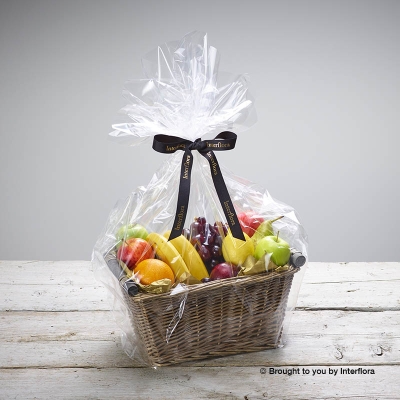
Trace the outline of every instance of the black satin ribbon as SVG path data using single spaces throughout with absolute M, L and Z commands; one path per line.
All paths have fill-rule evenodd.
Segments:
M 235 146 L 237 135 L 232 132 L 224 131 L 217 135 L 214 139 L 208 140 L 197 139 L 193 142 L 179 137 L 164 135 L 155 135 L 153 142 L 153 149 L 158 152 L 163 153 L 173 153 L 179 150 L 184 151 L 181 167 L 180 181 L 176 213 L 174 222 L 169 239 L 169 241 L 181 235 L 184 225 L 187 213 L 190 191 L 191 172 L 193 163 L 193 157 L 192 150 L 196 150 L 204 157 L 208 160 L 212 177 L 216 191 L 229 226 L 233 236 L 238 239 L 245 241 L 243 233 L 232 202 L 230 197 L 219 166 L 214 151 L 219 151 L 232 150 Z

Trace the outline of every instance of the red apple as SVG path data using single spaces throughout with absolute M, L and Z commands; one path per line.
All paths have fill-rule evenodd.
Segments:
M 233 277 L 237 275 L 239 270 L 237 266 L 233 264 L 224 262 L 224 263 L 217 264 L 212 270 L 210 276 L 210 280 L 215 280 L 229 278 Z
M 154 252 L 152 248 L 149 243 L 145 240 L 140 238 L 131 238 L 126 240 L 122 246 L 118 250 L 117 255 L 117 259 L 125 263 L 130 270 L 133 270 L 136 265 L 137 264 L 145 259 L 154 258 Z
M 238 214 L 238 218 L 242 229 L 244 233 L 245 233 L 250 237 L 252 237 L 254 233 L 259 226 L 264 220 L 264 218 L 252 211 L 248 211 L 246 212 L 242 212 Z

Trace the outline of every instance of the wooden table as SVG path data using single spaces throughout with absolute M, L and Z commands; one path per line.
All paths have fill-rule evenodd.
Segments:
M 157 369 L 135 367 L 135 363 L 125 355 L 121 347 L 119 330 L 111 312 L 106 290 L 94 278 L 90 261 L 1 261 L 0 266 L 0 321 L 0 399 L 65 399 L 70 398 L 113 399 L 330 399 L 400 399 L 400 263 L 310 263 L 306 271 L 296 310 L 293 314 L 286 348 L 228 357 Z M 375 374 L 350 373 L 360 368 Z M 292 375 L 271 373 L 271 367 L 277 372 L 292 371 Z M 312 374 L 318 368 L 322 374 Z

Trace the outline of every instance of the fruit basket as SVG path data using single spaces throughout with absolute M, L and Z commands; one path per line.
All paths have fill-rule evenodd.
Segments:
M 272 198 L 265 189 L 226 170 L 218 163 L 216 153 L 234 150 L 238 136 L 232 130 L 241 134 L 255 122 L 253 101 L 249 93 L 247 76 L 218 73 L 219 53 L 208 43 L 207 34 L 192 31 L 179 41 L 166 43 L 144 57 L 142 61 L 146 78 L 130 81 L 126 85 L 124 94 L 129 103 L 121 110 L 131 121 L 113 125 L 112 138 L 130 145 L 138 145 L 151 138 L 154 150 L 168 155 L 147 186 L 140 186 L 112 210 L 94 248 L 92 259 L 96 276 L 112 293 L 112 306 L 122 331 L 122 346 L 127 355 L 145 366 L 161 366 L 219 356 L 276 348 L 284 343 L 288 312 L 294 308 L 306 264 L 307 252 L 307 236 L 293 208 Z M 121 171 L 125 178 L 132 171 Z M 141 172 L 133 168 L 132 175 Z
M 282 327 L 294 274 L 300 269 L 292 265 L 286 271 L 280 272 L 271 271 L 251 276 L 242 276 L 213 281 L 207 283 L 187 286 L 183 291 L 155 295 L 150 293 L 140 293 L 131 297 L 124 286 L 128 278 L 121 273 L 121 291 L 129 311 L 130 320 L 144 348 L 148 364 L 155 366 L 163 366 L 190 361 L 249 352 L 254 352 L 278 347 L 282 332 Z M 105 257 L 106 263 L 115 260 L 115 254 L 110 254 Z

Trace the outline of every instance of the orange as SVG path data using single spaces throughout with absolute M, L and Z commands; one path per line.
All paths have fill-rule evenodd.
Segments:
M 167 278 L 171 280 L 171 284 L 175 281 L 173 272 L 169 265 L 162 261 L 158 259 L 145 259 L 138 264 L 134 269 L 134 273 L 138 278 L 140 283 L 144 285 L 148 285 L 158 280 Z

